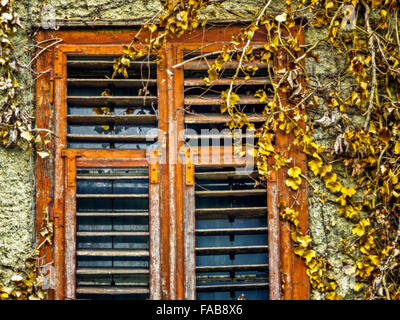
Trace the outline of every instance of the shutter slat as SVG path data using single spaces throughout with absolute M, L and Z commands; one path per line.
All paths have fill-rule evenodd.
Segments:
M 215 105 L 219 105 L 224 101 L 219 97 L 208 97 L 204 98 L 192 97 L 185 97 L 184 100 L 184 104 L 187 105 L 195 105 L 204 106 Z M 259 98 L 248 97 L 242 96 L 238 102 L 240 104 L 265 104 L 265 102 L 260 102 Z
M 99 88 L 104 88 L 112 86 L 118 88 L 128 88 L 134 86 L 139 86 L 143 84 L 146 85 L 157 85 L 157 79 L 99 79 L 78 79 L 72 78 L 67 80 L 67 84 L 71 87 L 76 87 Z
M 91 69 L 97 69 L 112 68 L 114 64 L 114 60 L 105 60 L 101 61 L 93 60 L 92 61 L 88 60 L 71 60 L 67 61 L 67 68 Z M 154 67 L 156 66 L 156 62 L 154 61 L 131 61 L 130 69 L 131 68 L 140 68 L 149 65 L 149 64 Z
M 220 236 L 227 235 L 241 235 L 262 234 L 266 234 L 268 230 L 267 228 L 227 228 L 223 229 L 196 229 L 196 233 L 195 231 L 196 236 L 211 236 L 222 235 Z
M 268 283 L 256 283 L 254 284 L 237 284 L 205 285 L 199 285 L 196 287 L 196 291 L 199 292 L 211 292 L 236 291 L 259 290 L 263 290 L 268 289 Z
M 262 195 L 266 195 L 268 190 L 264 189 L 249 189 L 247 190 L 217 190 L 201 191 L 197 191 L 195 192 L 196 196 L 201 197 L 230 197 L 228 196 L 234 197 L 253 196 Z
M 201 114 L 197 116 L 193 115 L 189 115 L 185 116 L 185 123 L 190 124 L 224 124 L 232 120 L 233 119 L 229 116 L 220 115 L 216 114 Z M 267 119 L 266 118 L 260 115 L 254 114 L 247 114 L 247 120 L 250 122 L 254 122 L 256 123 L 263 122 Z
M 244 207 L 242 208 L 211 208 L 197 209 L 195 210 L 196 214 L 196 219 L 204 220 L 205 219 L 225 219 L 229 217 L 233 217 L 238 219 L 241 218 L 253 218 L 266 217 L 267 213 L 267 207 Z
M 109 124 L 118 125 L 130 125 L 153 124 L 157 123 L 157 115 L 68 115 L 67 120 L 69 124 L 80 125 L 105 125 Z
M 67 102 L 69 106 L 80 107 L 103 107 L 107 105 L 112 105 L 118 107 L 125 107 L 146 106 L 150 106 L 158 101 L 156 96 L 102 96 L 67 96 Z
M 79 198 L 91 198 L 96 199 L 107 198 L 126 199 L 133 198 L 131 199 L 140 198 L 147 198 L 149 197 L 148 194 L 77 194 L 76 197 Z
M 112 142 L 116 143 L 121 142 L 144 142 L 155 141 L 158 137 L 155 135 L 117 135 L 111 134 L 107 135 L 75 134 L 67 134 L 67 139 L 71 142 Z
M 78 268 L 76 271 L 77 275 L 130 275 L 149 274 L 149 270 L 147 269 L 119 268 Z
M 210 59 L 210 60 L 206 61 L 202 60 L 189 61 L 183 64 L 185 70 L 208 70 L 209 68 L 215 61 Z M 249 66 L 261 68 L 265 68 L 267 67 L 267 63 L 261 63 L 260 61 L 257 61 L 253 62 L 244 62 L 242 63 L 242 67 L 247 67 Z M 233 69 L 238 67 L 238 61 L 229 61 L 231 62 L 226 62 L 223 67 L 223 69 Z
M 127 176 L 119 175 L 115 176 L 109 175 L 98 175 L 94 176 L 90 175 L 77 175 L 76 178 L 78 180 L 147 180 L 148 178 L 148 176 L 135 176 L 125 175 Z
M 199 139 L 232 139 L 236 140 L 238 139 L 247 140 L 251 138 L 252 139 L 256 139 L 258 138 L 254 135 L 244 134 L 240 134 L 234 135 L 230 133 L 226 134 L 200 134 L 196 135 L 190 134 L 185 134 L 185 139 L 192 139 L 190 140 Z
M 134 287 L 107 287 L 103 288 L 93 287 L 78 287 L 76 291 L 80 294 L 92 294 L 110 295 L 131 294 L 148 294 L 150 289 L 146 288 Z
M 231 179 L 236 180 L 249 179 L 250 177 L 255 178 L 258 174 L 257 172 L 253 172 L 246 174 L 240 173 L 238 169 L 238 173 L 237 171 L 227 171 L 205 172 L 196 172 L 194 177 L 198 180 L 224 180 Z
M 109 249 L 111 250 L 77 250 L 76 252 L 77 256 L 81 256 L 100 257 L 148 257 L 149 255 L 149 251 L 147 250 L 113 250 Z
M 246 246 L 224 247 L 207 247 L 201 248 L 197 247 L 196 250 L 196 255 L 211 255 L 232 254 L 242 254 L 261 253 L 265 253 L 269 250 L 267 245 L 261 245 L 259 246 Z
M 80 237 L 107 237 L 111 236 L 128 237 L 138 237 L 149 236 L 149 232 L 126 232 L 122 231 L 96 232 L 91 231 L 89 232 L 77 232 L 77 236 Z
M 92 218 L 99 217 L 148 217 L 150 213 L 146 212 L 77 212 L 76 216 L 81 217 L 94 217 Z
M 270 84 L 270 83 L 269 79 L 265 78 L 255 78 L 255 77 L 248 80 L 242 79 L 235 79 L 234 81 L 234 85 L 257 85 Z M 202 79 L 185 79 L 184 81 L 184 85 L 187 86 L 205 86 L 204 80 Z M 226 79 L 218 79 L 211 82 L 211 85 L 230 85 L 232 81 L 232 79 L 224 78 Z
M 199 273 L 220 272 L 229 272 L 250 271 L 263 271 L 267 272 L 268 270 L 268 264 L 260 264 L 256 265 L 235 265 L 213 266 L 197 266 L 196 268 L 196 272 Z

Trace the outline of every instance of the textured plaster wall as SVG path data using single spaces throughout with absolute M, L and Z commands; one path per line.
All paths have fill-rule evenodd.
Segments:
M 32 163 L 30 155 L 18 150 L 5 150 L 0 147 L 0 284 L 8 284 L 11 277 L 19 268 L 23 268 L 23 262 L 32 253 L 33 225 L 32 203 L 33 186 Z M 309 197 L 309 220 L 310 232 L 313 238 L 316 251 L 331 262 L 333 266 L 332 272 L 339 282 L 339 293 L 347 299 L 361 298 L 353 293 L 351 279 L 345 275 L 343 267 L 347 263 L 352 263 L 340 251 L 339 242 L 351 234 L 351 225 L 337 213 L 335 203 L 322 204 L 319 198 L 312 193 L 310 188 Z M 54 7 L 57 19 L 92 22 L 100 20 L 122 21 L 127 20 L 146 21 L 160 14 L 159 0 L 49 0 L 46 2 Z M 32 47 L 29 35 L 30 24 L 39 25 L 41 20 L 42 1 L 26 0 L 18 0 L 15 5 L 25 27 L 13 38 L 17 54 L 22 63 L 27 63 L 29 53 L 27 49 Z M 225 19 L 232 20 L 252 18 L 256 14 L 257 10 L 264 1 L 260 0 L 233 0 L 224 2 L 222 9 L 210 8 L 203 14 L 210 19 Z M 307 71 L 322 83 L 328 85 L 331 80 L 330 76 L 339 70 L 343 62 L 337 59 L 332 59 L 333 55 L 328 46 L 319 46 L 316 51 L 320 53 L 321 63 L 317 64 L 313 59 L 307 59 L 306 64 Z M 21 84 L 24 88 L 24 96 L 26 107 L 34 113 L 32 106 L 32 77 L 30 72 L 27 68 L 21 75 Z M 315 133 L 317 141 L 328 146 L 332 146 L 336 133 L 335 129 L 326 130 L 317 127 Z M 306 27 L 306 43 L 312 43 L 324 35 L 323 30 Z M 279 0 L 274 0 L 269 8 L 269 12 L 279 12 L 285 5 L 285 1 Z M 318 293 L 313 291 L 312 298 L 317 300 L 324 297 Z M 310 114 L 315 119 L 321 118 L 322 113 Z M 320 185 L 320 181 L 314 179 L 313 184 Z
M 313 239 L 313 244 L 318 256 L 322 256 L 330 262 L 332 266 L 329 274 L 336 278 L 339 286 L 337 292 L 345 299 L 362 299 L 362 295 L 356 293 L 352 290 L 354 285 L 354 278 L 346 273 L 347 266 L 351 266 L 355 263 L 348 256 L 342 253 L 340 244 L 343 239 L 349 239 L 352 234 L 351 230 L 352 224 L 338 213 L 336 203 L 331 201 L 322 204 L 320 197 L 313 194 L 313 190 L 310 186 L 309 191 L 309 223 L 310 233 Z M 319 88 L 316 93 L 321 103 L 319 107 L 309 113 L 313 120 L 318 120 L 323 117 L 326 106 L 323 102 L 323 96 L 327 96 L 333 89 L 337 85 L 335 81 L 337 74 L 342 73 L 345 69 L 345 60 L 336 54 L 336 51 L 327 42 L 323 42 L 313 51 L 320 56 L 320 63 L 316 63 L 313 57 L 306 59 L 306 69 L 310 77 L 310 84 Z M 317 142 L 329 148 L 333 147 L 336 137 L 340 133 L 337 124 L 339 117 L 331 116 L 335 120 L 331 126 L 327 127 L 323 127 L 315 125 L 314 137 Z M 306 43 L 314 43 L 325 36 L 326 30 L 319 28 L 308 26 L 305 33 Z M 344 186 L 350 186 L 355 187 L 347 177 L 347 175 L 340 163 L 333 164 L 335 170 L 338 174 Z M 325 192 L 324 183 L 320 178 L 315 178 L 310 180 L 316 187 Z M 344 93 L 351 89 L 351 84 L 345 81 L 341 84 L 340 91 Z M 312 299 L 323 299 L 323 295 L 316 291 L 312 291 Z M 361 119 L 356 113 L 351 116 L 351 122 L 359 123 Z M 311 170 L 308 175 L 313 176 Z M 330 196 L 331 200 L 336 197 Z

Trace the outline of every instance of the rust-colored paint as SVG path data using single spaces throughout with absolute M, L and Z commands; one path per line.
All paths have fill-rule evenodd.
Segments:
M 196 266 L 195 245 L 195 188 L 194 183 L 190 184 L 184 183 L 188 181 L 194 181 L 194 169 L 190 170 L 184 170 L 182 179 L 183 189 L 183 205 L 184 209 L 183 216 L 183 227 L 184 233 L 183 264 L 185 273 L 184 284 L 184 300 L 194 300 L 196 297 Z M 190 154 L 189 159 L 191 158 L 191 151 L 189 150 Z
M 159 169 L 159 163 L 158 150 L 155 150 L 152 155 L 151 162 L 149 169 L 150 184 L 149 185 L 149 223 L 150 241 L 149 245 L 150 249 L 150 272 L 149 277 L 150 299 L 155 300 L 159 300 L 162 298 L 161 285 L 161 235 L 160 230 L 161 226 L 160 201 L 161 194 L 160 189 L 159 179 L 155 180 L 150 176 L 154 175 L 154 168 L 158 173 Z
M 280 232 L 280 245 L 281 251 L 280 258 L 282 277 L 282 294 L 281 299 L 290 300 L 304 300 L 309 299 L 309 294 L 310 290 L 308 278 L 306 274 L 306 267 L 303 261 L 293 253 L 293 243 L 291 237 L 292 227 L 289 222 L 281 221 Z M 299 212 L 300 227 L 304 232 L 307 228 L 307 188 L 304 180 L 298 191 L 294 192 L 284 185 L 287 178 L 287 171 L 284 167 L 278 171 L 276 178 L 276 183 L 280 192 L 280 201 L 284 201 L 291 207 Z M 290 152 L 288 148 L 292 143 L 294 139 L 294 134 L 287 134 L 278 129 L 276 133 L 276 147 L 284 157 L 292 158 L 296 166 L 300 167 L 303 173 L 307 172 L 306 158 L 305 154 L 295 146 L 291 146 Z M 276 64 L 279 69 L 285 68 L 286 62 L 286 54 L 283 50 L 278 53 Z M 297 33 L 300 43 L 304 42 L 302 29 L 296 29 L 292 31 Z M 283 104 L 287 104 L 287 99 L 286 94 L 280 92 L 280 98 Z
M 53 171 L 53 164 L 48 156 L 43 159 L 38 156 L 36 163 L 36 183 L 38 187 L 36 190 L 36 239 L 39 244 L 43 239 L 40 234 L 41 226 L 43 218 L 43 213 L 48 210 L 51 218 L 54 222 L 53 196 L 52 192 L 53 178 L 51 174 Z M 52 50 L 48 50 L 41 55 L 37 60 L 36 66 L 36 70 L 39 75 L 36 84 L 36 95 L 37 99 L 36 104 L 36 126 L 39 128 L 51 128 L 50 110 L 52 106 L 51 95 L 52 89 L 50 83 L 51 78 L 49 73 L 45 73 L 52 61 L 53 54 Z M 39 265 L 51 263 L 53 254 L 51 246 L 42 246 L 39 253 L 40 260 Z M 54 299 L 54 291 L 49 289 L 49 298 Z M 37 38 L 38 42 L 43 41 L 44 37 L 42 35 Z M 46 133 L 39 133 L 43 139 Z M 52 149 L 55 143 L 47 146 Z
M 158 183 L 159 180 L 158 175 L 158 150 L 155 150 L 150 156 L 150 168 L 149 172 L 150 182 L 151 184 L 155 184 Z
M 157 81 L 158 91 L 159 130 L 159 144 L 161 163 L 159 167 L 160 187 L 162 195 L 160 198 L 160 216 L 161 224 L 160 228 L 161 244 L 160 252 L 161 256 L 161 264 L 160 268 L 161 272 L 161 299 L 170 299 L 170 266 L 169 262 L 170 234 L 169 224 L 170 220 L 169 203 L 169 189 L 168 162 L 169 156 L 168 152 L 169 148 L 168 129 L 169 131 L 168 110 L 168 86 L 167 59 L 164 59 L 158 67 L 158 77 Z M 168 51 L 161 51 L 166 57 Z
M 305 263 L 296 255 L 294 257 L 294 271 L 295 273 L 293 279 L 293 299 L 298 300 L 304 300 L 309 299 L 310 289 L 310 283 L 306 271 Z M 304 178 L 301 186 L 296 194 L 297 201 L 293 205 L 295 209 L 299 211 L 299 226 L 304 233 L 308 230 L 308 204 L 307 200 L 308 198 L 307 191 L 308 189 Z M 307 158 L 300 148 L 294 145 L 291 155 L 295 160 L 298 167 L 302 170 L 303 174 L 307 174 Z M 293 31 L 297 38 L 300 44 L 304 44 L 304 32 L 302 28 L 298 28 Z M 301 83 L 304 89 L 306 88 L 305 79 L 302 77 Z M 306 125 L 303 120 L 300 124 L 304 130 Z M 299 57 L 304 54 L 304 49 L 298 52 Z M 304 68 L 304 60 L 303 58 L 302 63 Z
M 280 251 L 281 244 L 280 235 L 280 221 L 279 206 L 280 198 L 279 189 L 275 172 L 271 170 L 271 176 L 267 184 L 267 195 L 268 217 L 268 242 L 269 250 L 268 248 L 269 262 L 269 292 L 270 300 L 281 300 L 281 273 L 280 264 L 281 266 Z M 269 166 L 273 165 L 273 158 L 269 158 Z
M 195 299 L 194 220 L 194 186 L 186 182 L 194 178 L 193 171 L 189 171 L 177 160 L 179 151 L 183 143 L 176 134 L 184 127 L 183 68 L 173 66 L 181 62 L 184 50 L 203 52 L 217 51 L 240 30 L 239 25 L 198 31 L 175 39 L 170 39 L 164 52 L 166 57 L 158 67 L 158 106 L 160 163 L 157 164 L 158 182 L 150 184 L 150 191 L 151 257 L 150 286 L 152 299 Z M 121 54 L 123 45 L 131 43 L 133 30 L 115 30 L 111 31 L 61 31 L 39 32 L 37 36 L 38 41 L 61 37 L 64 41 L 37 59 L 37 71 L 42 72 L 53 67 L 53 73 L 42 74 L 37 81 L 37 127 L 52 129 L 50 114 L 52 98 L 50 91 L 54 90 L 54 129 L 55 137 L 52 143 L 54 150 L 54 165 L 50 159 L 38 159 L 36 168 L 38 185 L 36 206 L 38 231 L 41 223 L 43 210 L 49 206 L 54 219 L 54 243 L 53 252 L 48 248 L 41 253 L 46 261 L 54 261 L 56 272 L 56 288 L 50 297 L 58 300 L 73 296 L 71 275 L 66 275 L 72 268 L 64 258 L 71 255 L 69 243 L 73 226 L 67 226 L 73 216 L 75 187 L 71 181 L 73 175 L 69 169 L 73 167 L 147 167 L 149 163 L 146 152 L 142 150 L 90 150 L 66 149 L 66 56 L 75 54 L 106 55 Z M 270 239 L 270 299 L 308 299 L 309 287 L 303 262 L 293 254 L 290 235 L 290 227 L 287 223 L 280 221 L 277 206 L 282 199 L 287 199 L 290 204 L 291 194 L 285 185 L 285 172 L 281 169 L 268 186 L 268 196 Z M 234 156 L 232 149 L 194 148 L 191 152 L 194 166 L 241 166 L 246 163 Z M 299 202 L 293 206 L 300 211 L 300 226 L 305 231 L 307 227 L 307 216 L 306 189 L 303 185 L 296 195 Z M 277 131 L 277 148 L 283 151 L 293 138 Z M 290 154 L 302 170 L 306 170 L 305 156 L 298 150 L 293 149 Z M 254 39 L 262 45 L 268 38 L 267 33 L 257 32 Z M 214 163 L 211 154 L 217 154 L 222 160 L 224 155 L 231 154 L 231 159 Z M 280 271 L 284 276 L 283 289 L 281 294 Z M 274 62 L 284 65 L 284 55 Z M 299 40 L 303 43 L 303 34 L 300 29 Z M 55 78 L 53 90 L 52 85 L 51 77 Z M 280 97 L 285 100 L 283 92 Z
M 75 299 L 76 295 L 76 243 L 76 160 L 74 156 L 65 157 L 66 185 L 64 207 L 65 243 L 64 261 L 65 269 L 65 299 Z
M 64 206 L 65 189 L 64 186 L 64 162 L 61 154 L 66 145 L 66 70 L 65 55 L 56 47 L 54 53 L 54 115 L 54 130 L 55 134 L 54 149 L 54 197 L 57 215 L 55 220 L 54 241 L 54 264 L 56 276 L 55 290 L 56 292 L 55 299 L 60 300 L 66 298 L 65 285 L 65 277 L 64 248 L 65 239 Z
M 194 175 L 193 156 L 191 150 L 188 148 L 185 153 L 186 160 L 185 163 L 185 184 L 188 186 L 193 186 L 194 184 Z
M 177 265 L 177 237 L 179 237 L 177 230 L 177 219 L 178 221 L 177 213 L 179 210 L 177 200 L 177 177 L 177 134 L 176 109 L 174 103 L 175 98 L 174 91 L 174 79 L 175 73 L 170 67 L 176 60 L 176 48 L 171 46 L 167 46 L 166 58 L 167 62 L 167 89 L 168 111 L 167 117 L 168 121 L 168 140 L 167 157 L 168 175 L 169 183 L 168 187 L 169 191 L 168 203 L 169 211 L 169 256 L 170 272 L 169 276 L 170 280 L 169 294 L 169 298 L 173 300 L 177 299 L 177 280 L 182 276 L 179 262 Z

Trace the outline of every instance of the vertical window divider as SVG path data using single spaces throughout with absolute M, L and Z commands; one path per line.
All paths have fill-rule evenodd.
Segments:
M 196 300 L 196 273 L 195 236 L 195 194 L 194 171 L 193 152 L 189 147 L 185 149 L 185 165 L 183 168 L 182 183 L 183 181 L 183 203 L 184 211 L 183 215 L 184 249 L 184 268 L 185 272 L 184 285 L 185 289 L 184 296 L 185 300 Z
M 65 166 L 65 173 L 66 181 L 64 209 L 65 241 L 64 266 L 65 264 L 65 294 L 67 299 L 76 299 L 76 158 L 80 154 L 64 152 L 61 154 L 64 158 Z
M 149 182 L 149 220 L 150 244 L 149 248 L 150 252 L 150 273 L 149 277 L 150 297 L 151 300 L 159 300 L 162 298 L 161 279 L 161 248 L 162 244 L 161 239 L 161 214 L 160 209 L 161 195 L 159 174 L 160 172 L 160 159 L 159 150 L 149 150 Z

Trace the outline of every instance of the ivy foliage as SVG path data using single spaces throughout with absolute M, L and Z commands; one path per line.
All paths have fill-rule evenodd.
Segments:
M 304 178 L 323 202 L 330 201 L 337 204 L 339 214 L 353 223 L 352 237 L 341 242 L 342 251 L 354 261 L 347 271 L 355 277 L 354 292 L 363 291 L 366 299 L 398 299 L 400 295 L 399 278 L 399 245 L 400 149 L 399 87 L 400 77 L 399 60 L 398 3 L 392 0 L 345 0 L 341 1 L 319 0 L 298 0 L 294 10 L 292 0 L 286 0 L 286 11 L 278 14 L 271 14 L 266 10 L 272 1 L 267 1 L 252 22 L 241 30 L 239 34 L 223 47 L 220 54 L 210 66 L 205 82 L 208 86 L 219 77 L 225 63 L 237 58 L 239 65 L 229 89 L 221 92 L 221 113 L 229 114 L 232 120 L 227 123 L 230 129 L 253 129 L 259 142 L 248 152 L 255 157 L 261 180 L 268 180 L 272 172 L 283 168 L 287 170 L 286 185 L 294 191 L 298 189 Z M 166 12 L 160 19 L 160 28 L 154 24 L 145 25 L 140 32 L 145 30 L 150 31 L 151 36 L 140 49 L 133 44 L 140 42 L 139 37 L 135 39 L 115 65 L 115 74 L 124 74 L 129 62 L 150 52 L 158 54 L 168 36 L 179 37 L 185 32 L 191 32 L 200 26 L 198 12 L 209 5 L 211 1 L 163 1 L 163 5 Z M 262 126 L 256 129 L 239 107 L 240 97 L 233 89 L 233 84 L 240 71 L 250 80 L 254 70 L 243 62 L 262 61 L 268 65 L 271 55 L 284 53 L 287 63 L 279 68 L 269 65 L 271 82 L 273 86 L 273 99 L 267 99 L 268 93 L 260 89 L 253 94 L 265 103 L 264 115 L 266 120 Z M 326 299 L 342 299 L 337 293 L 338 283 L 329 273 L 330 263 L 312 250 L 312 237 L 299 228 L 298 213 L 286 203 L 281 203 L 281 217 L 293 224 L 292 238 L 295 253 L 304 259 L 312 287 L 326 294 Z M 314 85 L 304 66 L 305 58 L 314 59 L 317 64 L 322 59 L 314 50 L 323 45 L 327 46 L 348 65 L 337 73 L 331 86 L 323 87 Z M 308 157 L 309 176 L 305 175 L 286 154 L 274 149 L 272 132 L 279 131 L 294 135 L 294 142 L 288 148 L 300 148 Z M 296 17 L 301 13 L 307 13 L 309 19 L 307 23 L 326 32 L 321 39 L 302 48 L 293 30 Z M 332 145 L 322 145 L 314 139 L 314 128 L 317 124 L 325 130 L 335 125 L 337 137 Z M 259 30 L 268 31 L 270 41 L 261 48 L 252 43 L 253 36 Z M 323 109 L 323 117 L 317 120 L 310 118 L 309 113 Z M 363 120 L 361 126 L 351 119 L 358 114 Z M 285 92 L 290 100 L 282 102 L 279 92 Z M 318 187 L 312 184 L 311 179 L 320 179 L 322 186 Z M 344 82 L 349 90 L 339 90 Z M 272 157 L 275 161 L 271 166 L 268 159 Z M 271 73 L 278 75 L 276 79 L 272 78 Z

